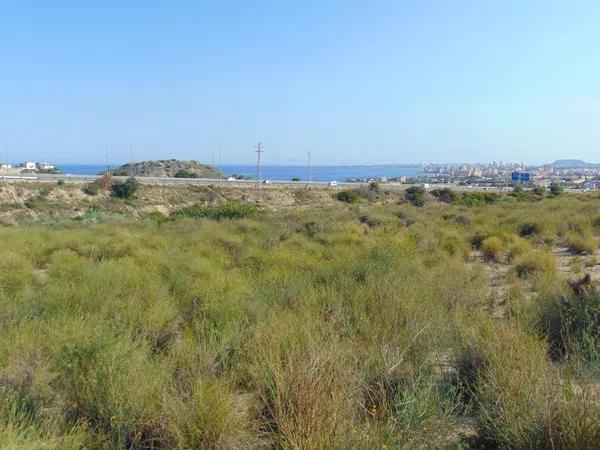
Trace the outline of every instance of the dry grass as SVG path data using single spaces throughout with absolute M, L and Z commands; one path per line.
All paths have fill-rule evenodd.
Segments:
M 593 384 L 600 365 L 600 312 L 591 286 L 579 290 L 560 277 L 552 251 L 555 245 L 573 237 L 595 238 L 590 218 L 600 215 L 599 198 L 562 196 L 529 203 L 498 199 L 492 205 L 451 205 L 428 200 L 423 206 L 332 202 L 328 205 L 281 212 L 258 211 L 258 215 L 168 219 L 166 215 L 137 220 L 100 209 L 90 210 L 78 221 L 59 219 L 0 228 L 0 448 L 315 448 L 455 448 L 477 446 L 524 448 L 593 448 L 600 434 L 598 390 Z M 459 432 L 466 417 L 474 421 L 474 440 Z M 538 217 L 534 233 L 523 233 L 525 218 Z M 474 244 L 495 264 L 470 255 Z M 215 202 L 228 200 L 212 190 Z M 505 308 L 505 314 L 489 315 L 496 308 Z M 222 211 L 205 205 L 198 211 Z

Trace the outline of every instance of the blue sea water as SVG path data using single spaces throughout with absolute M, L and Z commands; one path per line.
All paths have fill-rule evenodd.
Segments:
M 422 168 L 393 166 L 345 165 L 331 165 L 327 166 L 312 166 L 312 181 L 344 181 L 348 179 L 362 179 L 379 178 L 383 176 L 390 178 L 403 176 L 412 177 L 423 175 Z M 308 180 L 308 168 L 304 166 L 266 165 L 261 168 L 261 179 L 282 180 L 290 180 L 296 177 L 302 180 Z M 102 173 L 107 167 L 101 164 L 88 164 L 84 165 L 72 164 L 59 164 L 58 166 L 64 173 L 76 175 L 93 175 Z M 256 178 L 256 167 L 247 165 L 221 165 L 221 171 L 226 176 L 235 174 Z M 111 168 L 118 168 L 121 164 L 112 164 Z

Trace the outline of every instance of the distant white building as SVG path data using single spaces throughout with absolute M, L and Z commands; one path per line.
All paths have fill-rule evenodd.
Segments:
M 34 162 L 25 162 L 24 164 L 24 168 L 27 170 L 34 170 L 37 168 L 37 164 Z
M 0 164 L 0 170 L 8 170 L 12 169 L 12 164 L 5 163 L 1 163 L 3 164 Z
M 39 164 L 39 168 L 43 170 L 50 170 L 55 168 L 55 166 L 54 165 L 47 162 L 44 162 Z

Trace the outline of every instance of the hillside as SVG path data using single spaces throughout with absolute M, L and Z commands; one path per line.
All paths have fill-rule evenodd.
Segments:
M 144 177 L 163 177 L 200 178 L 221 178 L 220 172 L 213 167 L 193 160 L 181 160 L 171 159 L 169 160 L 161 160 L 145 161 L 126 164 L 112 171 L 112 175 L 132 175 Z
M 598 164 L 587 162 L 582 160 L 566 159 L 560 159 L 562 160 L 557 160 L 552 163 L 553 168 L 587 168 L 598 167 Z

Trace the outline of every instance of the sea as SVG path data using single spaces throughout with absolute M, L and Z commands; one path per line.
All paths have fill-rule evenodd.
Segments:
M 409 177 L 416 177 L 424 175 L 422 168 L 416 167 L 406 167 L 391 165 L 324 165 L 322 166 L 312 166 L 311 171 L 311 177 L 313 181 L 327 181 L 366 180 L 384 177 L 393 178 L 404 176 Z M 309 180 L 308 166 L 289 165 L 263 165 L 261 169 L 261 178 L 273 180 L 290 180 L 294 178 L 298 178 L 303 181 Z M 98 164 L 57 164 L 58 168 L 67 174 L 80 175 L 95 175 L 106 171 L 106 165 Z M 224 176 L 236 175 L 250 177 L 255 179 L 257 175 L 256 166 L 244 165 L 223 165 L 219 167 Z M 117 168 L 122 164 L 111 164 L 110 168 Z

